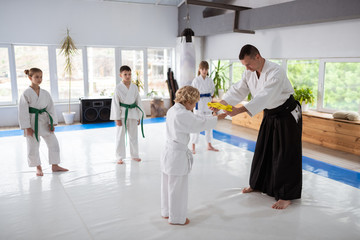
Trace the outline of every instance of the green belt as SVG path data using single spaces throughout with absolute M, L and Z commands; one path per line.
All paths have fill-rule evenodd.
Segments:
M 53 119 L 50 114 L 46 111 L 46 108 L 42 109 L 38 109 L 30 107 L 29 108 L 29 113 L 34 113 L 35 115 L 35 127 L 34 132 L 35 130 L 35 136 L 37 140 L 38 141 L 39 141 L 38 138 L 38 115 L 45 112 L 48 114 L 50 120 L 51 128 L 52 130 L 53 128 Z
M 137 108 L 142 112 L 141 125 L 141 129 L 143 138 L 145 138 L 143 128 L 143 121 L 144 113 L 140 107 L 135 103 L 137 102 L 135 102 L 132 104 L 124 104 L 120 102 L 120 106 L 126 108 L 125 115 L 125 129 L 127 129 L 127 125 L 126 125 L 128 114 L 128 110 L 133 108 Z

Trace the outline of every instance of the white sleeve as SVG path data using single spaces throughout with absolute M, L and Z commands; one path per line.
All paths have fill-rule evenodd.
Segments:
M 49 93 L 48 99 L 49 97 L 49 102 L 46 108 L 46 110 L 50 115 L 53 119 L 53 124 L 56 125 L 58 124 L 58 120 L 54 105 L 53 101 Z M 50 121 L 50 119 L 48 120 Z M 50 124 L 50 122 L 48 123 Z
M 112 100 L 111 105 L 110 120 L 121 120 L 121 114 L 120 99 L 119 92 L 118 88 L 115 88 L 115 91 Z
M 31 128 L 30 117 L 29 108 L 29 104 L 24 94 L 22 94 L 20 98 L 19 104 L 18 107 L 18 118 L 19 124 L 21 129 Z
M 139 119 L 143 118 L 142 117 L 142 115 L 144 113 L 144 118 L 146 117 L 144 109 L 142 105 L 142 101 L 140 95 L 138 91 L 138 90 L 137 88 L 137 93 L 136 102 L 137 106 L 144 112 L 142 114 L 142 112 L 138 109 L 137 109 L 139 113 Z
M 176 122 L 177 131 L 187 133 L 197 133 L 206 130 L 214 129 L 217 123 L 217 117 L 215 116 L 206 117 L 204 116 L 196 115 L 189 111 L 188 113 L 183 115 L 182 117 L 175 120 Z

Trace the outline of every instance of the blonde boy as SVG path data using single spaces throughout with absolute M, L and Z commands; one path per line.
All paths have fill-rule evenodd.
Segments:
M 191 111 L 195 106 L 196 102 L 200 100 L 200 94 L 198 90 L 191 86 L 186 86 L 179 89 L 176 93 L 175 105 L 168 110 L 166 120 L 166 146 L 161 158 L 161 168 L 162 172 L 161 181 L 161 213 L 162 217 L 168 219 L 170 224 L 183 225 L 187 224 L 191 221 L 187 217 L 188 185 L 188 175 L 191 170 L 193 161 L 191 151 L 187 148 L 190 138 L 190 133 L 194 133 L 213 128 L 216 126 L 217 120 L 225 118 L 226 114 L 222 114 L 217 116 L 204 117 L 195 115 Z

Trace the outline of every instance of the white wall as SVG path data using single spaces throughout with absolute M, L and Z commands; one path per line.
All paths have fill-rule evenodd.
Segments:
M 204 55 L 205 59 L 238 59 L 238 55 L 242 46 L 246 44 L 251 44 L 257 47 L 264 58 L 321 58 L 344 57 L 360 57 L 360 19 L 356 20 L 347 20 L 335 22 L 287 27 L 262 30 L 257 30 L 255 34 L 247 34 L 235 33 L 223 34 L 206 37 L 204 41 Z
M 42 44 L 59 44 L 66 33 L 66 28 L 69 28 L 74 41 L 79 45 L 106 45 L 140 47 L 175 47 L 177 34 L 178 22 L 177 16 L 178 12 L 176 6 L 166 6 L 146 4 L 133 4 L 114 2 L 90 0 L 0 0 L 0 43 L 19 43 Z

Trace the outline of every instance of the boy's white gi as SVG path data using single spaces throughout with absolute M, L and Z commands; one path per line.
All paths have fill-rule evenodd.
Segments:
M 207 103 L 212 101 L 211 100 L 215 90 L 215 86 L 212 79 L 208 77 L 207 76 L 204 80 L 201 75 L 198 75 L 192 82 L 192 86 L 198 89 L 200 93 L 200 95 L 211 95 L 209 96 L 201 96 L 199 102 L 197 103 L 197 107 L 195 107 L 194 112 L 196 115 L 205 116 L 210 116 L 212 115 L 212 111 L 208 108 Z M 205 136 L 207 143 L 211 143 L 212 137 L 212 129 L 207 129 L 209 130 L 205 130 Z M 196 144 L 198 143 L 199 135 L 199 133 L 194 133 L 196 134 L 191 134 L 191 143 Z
M 48 147 L 49 164 L 60 164 L 60 150 L 59 146 L 58 141 L 54 133 L 50 131 L 49 126 L 50 122 L 48 114 L 44 112 L 38 115 L 38 130 L 39 142 L 35 137 L 35 133 L 34 131 L 33 136 L 26 136 L 27 144 L 27 157 L 29 166 L 33 167 L 41 165 L 40 157 L 39 152 L 40 136 L 44 139 Z M 35 131 L 35 114 L 29 112 L 29 107 L 37 109 L 44 109 L 50 114 L 53 119 L 53 123 L 55 126 L 58 122 L 54 106 L 52 99 L 50 95 L 47 91 L 40 88 L 39 95 L 29 86 L 23 93 L 20 98 L 19 104 L 18 108 L 19 112 L 18 116 L 20 128 L 25 130 L 27 128 L 31 128 Z
M 188 195 L 188 175 L 191 170 L 193 160 L 191 151 L 187 148 L 190 138 L 190 133 L 200 132 L 207 129 L 211 129 L 215 127 L 217 122 L 217 116 L 205 117 L 196 115 L 185 108 L 185 106 L 179 103 L 175 103 L 175 105 L 168 110 L 166 118 L 166 145 L 161 157 L 161 169 L 162 173 L 161 182 L 161 215 L 164 217 L 169 217 L 169 223 L 184 224 L 186 220 Z
M 127 104 L 131 105 L 131 104 L 135 103 L 143 110 L 141 99 L 136 85 L 130 82 L 130 86 L 128 89 L 122 81 L 116 87 L 114 95 L 113 95 L 111 107 L 110 120 L 122 120 L 122 126 L 116 126 L 117 130 L 116 137 L 116 156 L 117 160 L 126 158 L 125 137 L 125 114 L 126 108 L 120 106 L 120 103 Z M 126 125 L 129 137 L 130 147 L 130 154 L 132 158 L 139 158 L 138 147 L 138 120 L 141 119 L 142 115 L 141 111 L 137 108 L 128 109 L 127 121 Z

